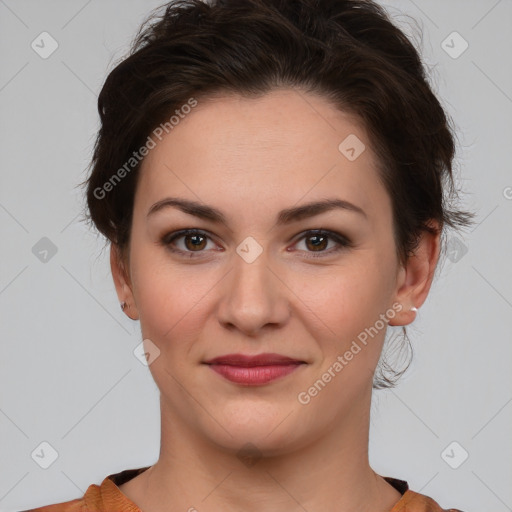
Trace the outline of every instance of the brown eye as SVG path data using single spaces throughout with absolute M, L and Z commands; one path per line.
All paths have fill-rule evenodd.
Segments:
M 306 244 L 309 249 L 310 247 L 312 251 L 322 251 L 327 247 L 328 243 L 329 237 L 324 235 L 311 235 L 306 238 Z M 308 241 L 311 242 L 312 243 L 308 243 Z
M 193 257 L 200 256 L 205 250 L 211 237 L 202 231 L 192 229 L 188 229 L 166 235 L 162 239 L 162 244 L 167 247 L 173 252 L 185 255 L 189 257 Z
M 349 239 L 338 233 L 330 231 L 320 230 L 310 230 L 303 235 L 295 245 L 304 240 L 305 242 L 305 249 L 299 251 L 305 253 L 306 257 L 318 258 L 330 256 L 353 246 Z M 213 241 L 211 237 L 206 233 L 202 231 L 194 229 L 187 229 L 166 235 L 162 239 L 162 244 L 167 247 L 172 252 L 186 256 L 190 258 L 198 257 L 207 252 L 207 246 L 209 241 Z M 329 248 L 330 242 L 335 245 Z
M 198 234 L 188 234 L 183 236 L 185 243 L 186 248 L 193 251 L 196 249 L 202 249 L 205 247 L 206 243 L 205 244 L 206 237 Z
M 352 243 L 349 239 L 338 233 L 330 231 L 318 230 L 310 230 L 304 234 L 298 243 L 304 240 L 306 249 L 302 251 L 306 254 L 306 257 L 316 258 L 329 256 L 352 247 Z M 333 242 L 334 246 L 329 249 L 328 250 L 329 242 Z

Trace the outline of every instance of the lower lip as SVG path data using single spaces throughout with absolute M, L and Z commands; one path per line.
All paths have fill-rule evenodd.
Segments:
M 239 384 L 248 385 L 262 385 L 288 375 L 294 371 L 299 367 L 303 365 L 301 362 L 296 364 L 273 365 L 261 366 L 245 367 L 220 364 L 209 364 L 210 368 L 228 380 Z

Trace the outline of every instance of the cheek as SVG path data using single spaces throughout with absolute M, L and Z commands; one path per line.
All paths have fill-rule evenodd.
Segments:
M 218 281 L 217 274 L 213 271 L 198 270 L 199 266 L 190 265 L 186 268 L 170 261 L 170 257 L 166 259 L 165 251 L 157 251 L 153 249 L 134 253 L 132 261 L 132 275 L 135 297 L 140 318 L 142 333 L 144 337 L 150 339 L 160 346 L 168 345 L 168 341 L 179 340 L 181 344 L 186 345 L 187 337 L 193 339 L 195 331 L 200 329 L 201 323 L 199 319 L 204 313 L 204 308 L 208 302 L 208 294 Z
M 307 301 L 312 308 L 324 318 L 337 327 L 354 325 L 367 321 L 373 321 L 387 309 L 392 292 L 391 269 L 387 268 L 368 258 L 362 258 L 357 263 L 341 267 L 333 267 L 319 282 L 318 278 L 313 287 L 303 287 L 302 292 L 304 297 L 309 297 Z
M 321 330 L 315 336 L 324 354 L 323 369 L 332 365 L 338 356 L 346 355 L 345 359 L 349 362 L 343 372 L 345 376 L 363 370 L 367 377 L 374 369 L 380 356 L 386 332 L 387 323 L 391 318 L 390 303 L 392 292 L 391 268 L 385 268 L 385 264 L 365 258 L 364 264 L 353 265 L 349 267 L 333 269 L 326 278 L 316 284 L 313 291 L 305 288 L 302 293 L 308 298 L 305 302 L 311 311 L 320 319 Z

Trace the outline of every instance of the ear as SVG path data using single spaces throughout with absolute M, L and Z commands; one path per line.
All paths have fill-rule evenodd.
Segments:
M 111 270 L 116 290 L 120 303 L 125 302 L 127 306 L 124 311 L 132 320 L 138 320 L 139 316 L 137 308 L 135 304 L 130 276 L 129 274 L 127 258 L 125 258 L 120 249 L 116 244 L 112 243 L 110 250 L 110 258 Z
M 440 252 L 440 238 L 441 230 L 437 221 L 432 220 L 428 223 L 436 232 L 433 234 L 426 231 L 422 232 L 417 247 L 409 258 L 405 266 L 400 267 L 397 277 L 397 285 L 395 301 L 403 305 L 403 309 L 396 314 L 394 318 L 389 320 L 389 325 L 399 326 L 403 325 L 407 325 L 413 322 L 416 316 L 415 312 L 410 310 L 413 307 L 419 308 L 425 301 L 428 295 L 432 283 Z

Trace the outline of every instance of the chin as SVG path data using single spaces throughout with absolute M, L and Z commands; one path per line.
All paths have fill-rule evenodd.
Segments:
M 291 438 L 291 432 L 284 432 L 284 435 L 275 436 L 273 435 L 264 435 L 256 429 L 241 429 L 231 436 L 227 435 L 223 435 L 219 438 L 216 437 L 212 440 L 218 448 L 230 455 L 235 455 L 243 463 L 248 466 L 260 459 L 279 456 L 293 451 L 298 448 L 298 444 Z
M 249 457 L 254 450 L 256 457 L 266 457 L 282 455 L 295 450 L 309 443 L 307 439 L 302 438 L 301 429 L 297 424 L 297 414 L 289 414 L 292 409 L 288 409 L 275 405 L 272 415 L 268 409 L 264 411 L 255 406 L 239 407 L 237 411 L 232 413 L 226 412 L 215 417 L 223 427 L 219 426 L 217 422 L 209 422 L 204 431 L 204 435 L 220 448 L 232 454 L 243 456 L 246 451 Z M 311 438 L 311 432 L 307 432 L 306 436 Z M 303 429 L 306 425 L 301 425 Z

